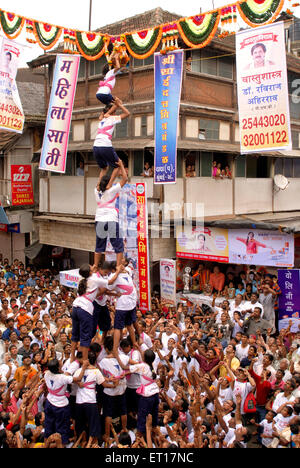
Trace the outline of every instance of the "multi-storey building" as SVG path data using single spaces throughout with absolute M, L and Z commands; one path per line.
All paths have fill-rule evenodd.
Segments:
M 17 79 L 17 84 L 25 118 L 24 130 L 22 134 L 17 134 L 12 132 L 0 131 L 0 201 L 5 210 L 9 221 L 16 228 L 9 232 L 5 232 L 7 227 L 1 224 L 0 236 L 1 254 L 11 260 L 16 257 L 25 263 L 25 249 L 34 243 L 38 241 L 38 236 L 33 219 L 34 214 L 38 212 L 39 202 L 39 183 L 38 162 L 34 158 L 34 152 L 39 149 L 42 141 L 46 114 L 45 101 L 45 93 L 44 78 L 39 69 L 35 70 L 24 68 L 18 70 Z M 12 207 L 11 186 L 11 165 L 22 165 L 24 164 L 30 164 L 32 168 L 34 195 L 35 204 L 27 207 L 23 206 L 17 207 Z
M 185 50 L 185 62 L 180 110 L 177 164 L 177 184 L 158 186 L 153 184 L 153 179 L 147 178 L 149 209 L 155 203 L 164 203 L 173 209 L 175 219 L 183 215 L 184 203 L 204 203 L 205 224 L 217 220 L 228 227 L 240 220 L 249 219 L 250 225 L 261 222 L 268 222 L 297 229 L 300 218 L 300 202 L 298 196 L 300 188 L 300 114 L 299 99 L 300 59 L 287 48 L 287 61 L 289 84 L 289 95 L 293 141 L 293 150 L 289 152 L 275 152 L 242 156 L 240 152 L 235 59 L 235 41 L 233 36 L 222 39 L 216 37 L 207 48 L 196 50 Z M 69 143 L 67 170 L 65 175 L 41 174 L 39 215 L 35 219 L 38 224 L 40 243 L 70 249 L 76 264 L 87 259 L 94 248 L 95 237 L 93 220 L 96 206 L 93 191 L 98 173 L 98 168 L 93 157 L 93 142 L 98 125 L 99 103 L 95 96 L 102 68 L 106 60 L 104 56 L 98 60 L 89 62 L 82 58 L 80 68 Z M 145 162 L 153 166 L 154 150 L 154 56 L 144 60 L 131 59 L 129 68 L 118 77 L 114 93 L 120 97 L 131 112 L 130 118 L 117 126 L 113 141 L 115 148 L 127 167 L 131 182 L 140 181 Z M 112 35 L 134 30 L 141 30 L 178 19 L 178 16 L 159 8 L 99 29 Z M 150 238 L 150 260 L 153 265 L 162 257 L 175 258 L 175 239 Z M 31 62 L 31 67 L 45 67 L 47 74 L 47 95 L 49 96 L 56 52 L 51 52 L 41 56 Z M 229 167 L 232 174 L 232 179 L 215 180 L 212 176 L 212 165 L 213 161 Z M 285 191 L 279 191 L 274 186 L 274 175 L 281 173 L 289 179 L 289 184 Z M 76 171 L 81 159 L 85 165 L 84 176 L 77 176 Z M 195 177 L 186 177 L 187 166 L 194 166 Z

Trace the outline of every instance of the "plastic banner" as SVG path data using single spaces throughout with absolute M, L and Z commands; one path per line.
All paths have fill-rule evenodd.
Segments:
M 19 60 L 23 50 L 22 46 L 10 39 L 2 38 L 1 42 L 0 73 L 0 129 L 11 131 L 18 133 L 22 133 L 25 119 L 20 99 L 16 82 L 16 78 Z
M 50 99 L 42 149 L 40 161 L 40 169 L 65 174 L 68 142 L 75 94 L 80 60 L 80 55 L 69 56 L 71 55 L 58 54 L 57 56 L 51 94 Z
M 155 155 L 154 184 L 176 183 L 177 153 L 177 143 L 179 114 L 181 94 L 182 80 L 183 56 L 183 51 L 175 51 L 164 55 L 159 53 L 155 55 Z
M 278 284 L 281 290 L 281 294 L 278 296 L 279 300 L 278 301 L 279 309 L 278 313 L 279 325 L 279 330 L 283 329 L 283 328 L 287 329 L 291 321 L 292 325 L 291 330 L 294 334 L 295 333 L 299 332 L 300 318 L 300 270 L 278 270 Z
M 229 230 L 229 263 L 240 264 L 270 266 L 286 268 L 293 268 L 294 264 L 294 236 L 291 234 L 280 233 L 279 231 L 243 230 Z
M 189 226 L 177 226 L 176 231 L 176 242 L 177 240 L 176 254 L 177 258 L 201 260 L 206 261 L 215 261 L 223 263 L 229 263 L 228 235 L 228 229 L 212 228 L 207 227 L 205 228 L 200 228 Z
M 32 169 L 31 165 L 11 165 L 11 181 L 12 203 L 13 206 L 28 205 L 33 205 L 34 203 L 33 185 L 32 180 Z
M 237 79 L 240 134 L 241 153 L 248 153 L 277 150 L 288 150 L 292 148 L 289 106 L 284 24 L 280 22 L 257 28 L 244 30 L 236 34 L 236 45 Z
M 176 261 L 167 259 L 160 259 L 160 280 L 161 302 L 163 304 L 176 306 Z
M 146 183 L 137 183 L 136 186 L 137 218 L 137 235 L 138 257 L 139 279 L 139 290 L 140 302 L 139 306 L 141 311 L 145 312 L 151 310 L 150 280 L 149 275 L 150 270 L 149 265 L 148 229 L 147 199 L 146 192 Z

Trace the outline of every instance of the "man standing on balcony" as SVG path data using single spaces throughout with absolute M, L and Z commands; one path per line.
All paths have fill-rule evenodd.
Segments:
M 215 266 L 213 270 L 213 272 L 210 276 L 210 281 L 209 281 L 212 288 L 212 292 L 217 292 L 220 296 L 220 294 L 224 287 L 225 280 L 225 276 L 220 270 L 218 266 Z

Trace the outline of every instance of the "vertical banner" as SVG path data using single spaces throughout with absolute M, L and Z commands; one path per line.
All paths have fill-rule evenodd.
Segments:
M 176 183 L 177 153 L 177 148 L 178 126 L 181 92 L 182 82 L 183 56 L 183 51 L 176 51 L 163 55 L 159 53 L 155 54 L 155 153 L 154 184 Z
M 236 34 L 236 51 L 239 118 L 241 153 L 247 153 L 277 150 L 288 150 L 292 148 L 289 107 L 288 86 L 284 28 L 284 24 L 280 22 L 257 28 L 244 30 Z
M 299 332 L 300 318 L 300 270 L 278 270 L 278 284 L 281 290 L 281 295 L 279 295 L 279 312 L 278 310 L 279 316 L 278 315 L 279 322 L 279 330 L 288 328 L 290 322 L 291 320 L 293 324 L 291 330 L 294 334 L 295 333 Z
M 139 278 L 140 310 L 144 312 L 151 310 L 151 303 L 150 284 L 149 271 L 150 273 L 149 264 L 148 232 L 148 217 L 147 208 L 146 185 L 145 183 L 137 183 L 136 186 L 137 214 L 137 238 L 138 256 Z
M 163 305 L 167 305 L 176 306 L 176 261 L 167 259 L 160 259 L 160 281 L 161 301 Z
M 25 118 L 22 107 L 17 87 L 16 80 L 19 59 L 23 51 L 23 47 L 12 40 L 2 37 L 0 63 L 0 129 L 11 131 L 22 134 L 24 125 Z
M 32 169 L 31 165 L 11 165 L 11 181 L 12 203 L 13 206 L 28 205 L 33 205 L 34 203 L 33 187 L 32 178 Z
M 137 233 L 137 209 L 136 188 L 136 184 L 126 184 L 123 188 L 116 202 L 116 208 L 119 213 L 120 236 L 124 239 L 124 256 L 129 262 L 128 268 L 129 268 L 139 298 L 139 283 L 138 260 Z M 108 241 L 106 251 L 106 261 L 116 261 L 116 255 L 110 241 Z
M 54 76 L 48 111 L 40 162 L 40 170 L 47 170 L 52 172 L 65 173 L 68 142 L 75 94 L 80 60 L 80 55 L 71 55 L 57 54 Z

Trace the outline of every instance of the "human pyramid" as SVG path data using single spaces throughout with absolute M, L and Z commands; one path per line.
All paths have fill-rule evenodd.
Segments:
M 137 295 L 132 276 L 132 271 L 124 257 L 124 241 L 120 234 L 119 217 L 116 202 L 127 180 L 127 175 L 123 164 L 112 145 L 112 138 L 115 126 L 130 115 L 120 99 L 112 95 L 116 82 L 116 75 L 127 62 L 128 56 L 118 42 L 103 69 L 104 80 L 100 81 L 96 97 L 105 107 L 99 117 L 99 125 L 93 149 L 94 156 L 100 169 L 95 195 L 97 206 L 95 219 L 96 225 L 96 244 L 93 267 L 87 264 L 81 266 L 79 272 L 82 278 L 78 287 L 78 296 L 73 303 L 72 318 L 72 347 L 70 361 L 61 371 L 57 362 L 49 363 L 47 375 L 45 381 L 50 395 L 45 414 L 47 422 L 47 437 L 56 432 L 58 425 L 69 418 L 63 413 L 61 418 L 57 399 L 64 401 L 67 385 L 77 383 L 81 396 L 80 417 L 76 417 L 78 433 L 86 426 L 79 421 L 87 421 L 90 435 L 96 443 L 101 433 L 99 414 L 96 398 L 96 387 L 100 385 L 104 388 L 102 405 L 105 419 L 105 440 L 110 440 L 112 416 L 119 409 L 121 417 L 122 429 L 126 432 L 127 418 L 126 401 L 124 391 L 127 382 L 138 380 L 139 384 L 131 393 L 131 408 L 137 411 L 137 395 L 139 394 L 139 407 L 138 430 L 142 436 L 146 430 L 146 417 L 151 413 L 157 421 L 159 388 L 156 383 L 156 375 L 153 370 L 153 363 L 155 356 L 152 350 L 141 351 L 138 344 L 140 332 L 136 317 Z M 101 331 L 106 356 L 101 362 L 101 371 L 95 366 L 98 348 L 93 342 L 98 326 Z M 112 327 L 107 301 L 109 296 L 116 296 L 116 308 L 113 327 L 113 336 L 107 336 Z M 117 261 L 110 263 L 104 260 L 108 237 L 116 254 Z M 63 444 L 68 442 L 67 424 L 62 435 Z M 129 355 L 120 352 L 120 341 L 123 336 L 122 349 L 130 351 Z M 115 178 L 121 173 L 121 181 L 114 185 Z M 123 334 L 123 329 L 127 329 L 127 338 Z M 118 108 L 122 111 L 120 115 L 116 115 Z M 111 176 L 107 175 L 110 167 L 112 171 Z
M 101 171 L 94 191 L 97 204 L 95 219 L 96 227 L 96 245 L 93 265 L 85 264 L 80 267 L 81 280 L 76 295 L 60 284 L 53 271 L 26 267 L 16 259 L 12 264 L 0 254 L 0 448 L 88 448 L 92 447 L 193 449 L 198 448 L 248 448 L 251 443 L 266 448 L 300 448 L 300 325 L 290 320 L 287 328 L 278 330 L 278 299 L 281 293 L 277 278 L 264 267 L 258 271 L 241 266 L 223 272 L 217 265 L 211 270 L 201 263 L 193 274 L 192 291 L 204 292 L 210 302 L 196 305 L 183 298 L 176 306 L 169 306 L 153 291 L 151 309 L 144 314 L 137 308 L 138 302 L 129 261 L 125 257 L 117 201 L 127 181 L 127 174 L 112 145 L 113 127 L 130 114 L 119 98 L 112 95 L 117 73 L 128 59 L 121 44 L 117 43 L 105 69 L 96 96 L 105 107 L 99 118 L 99 126 L 94 145 L 94 154 Z M 177 290 L 183 290 L 184 265 L 177 261 Z M 116 262 L 108 262 L 105 256 L 108 237 L 116 255 Z

